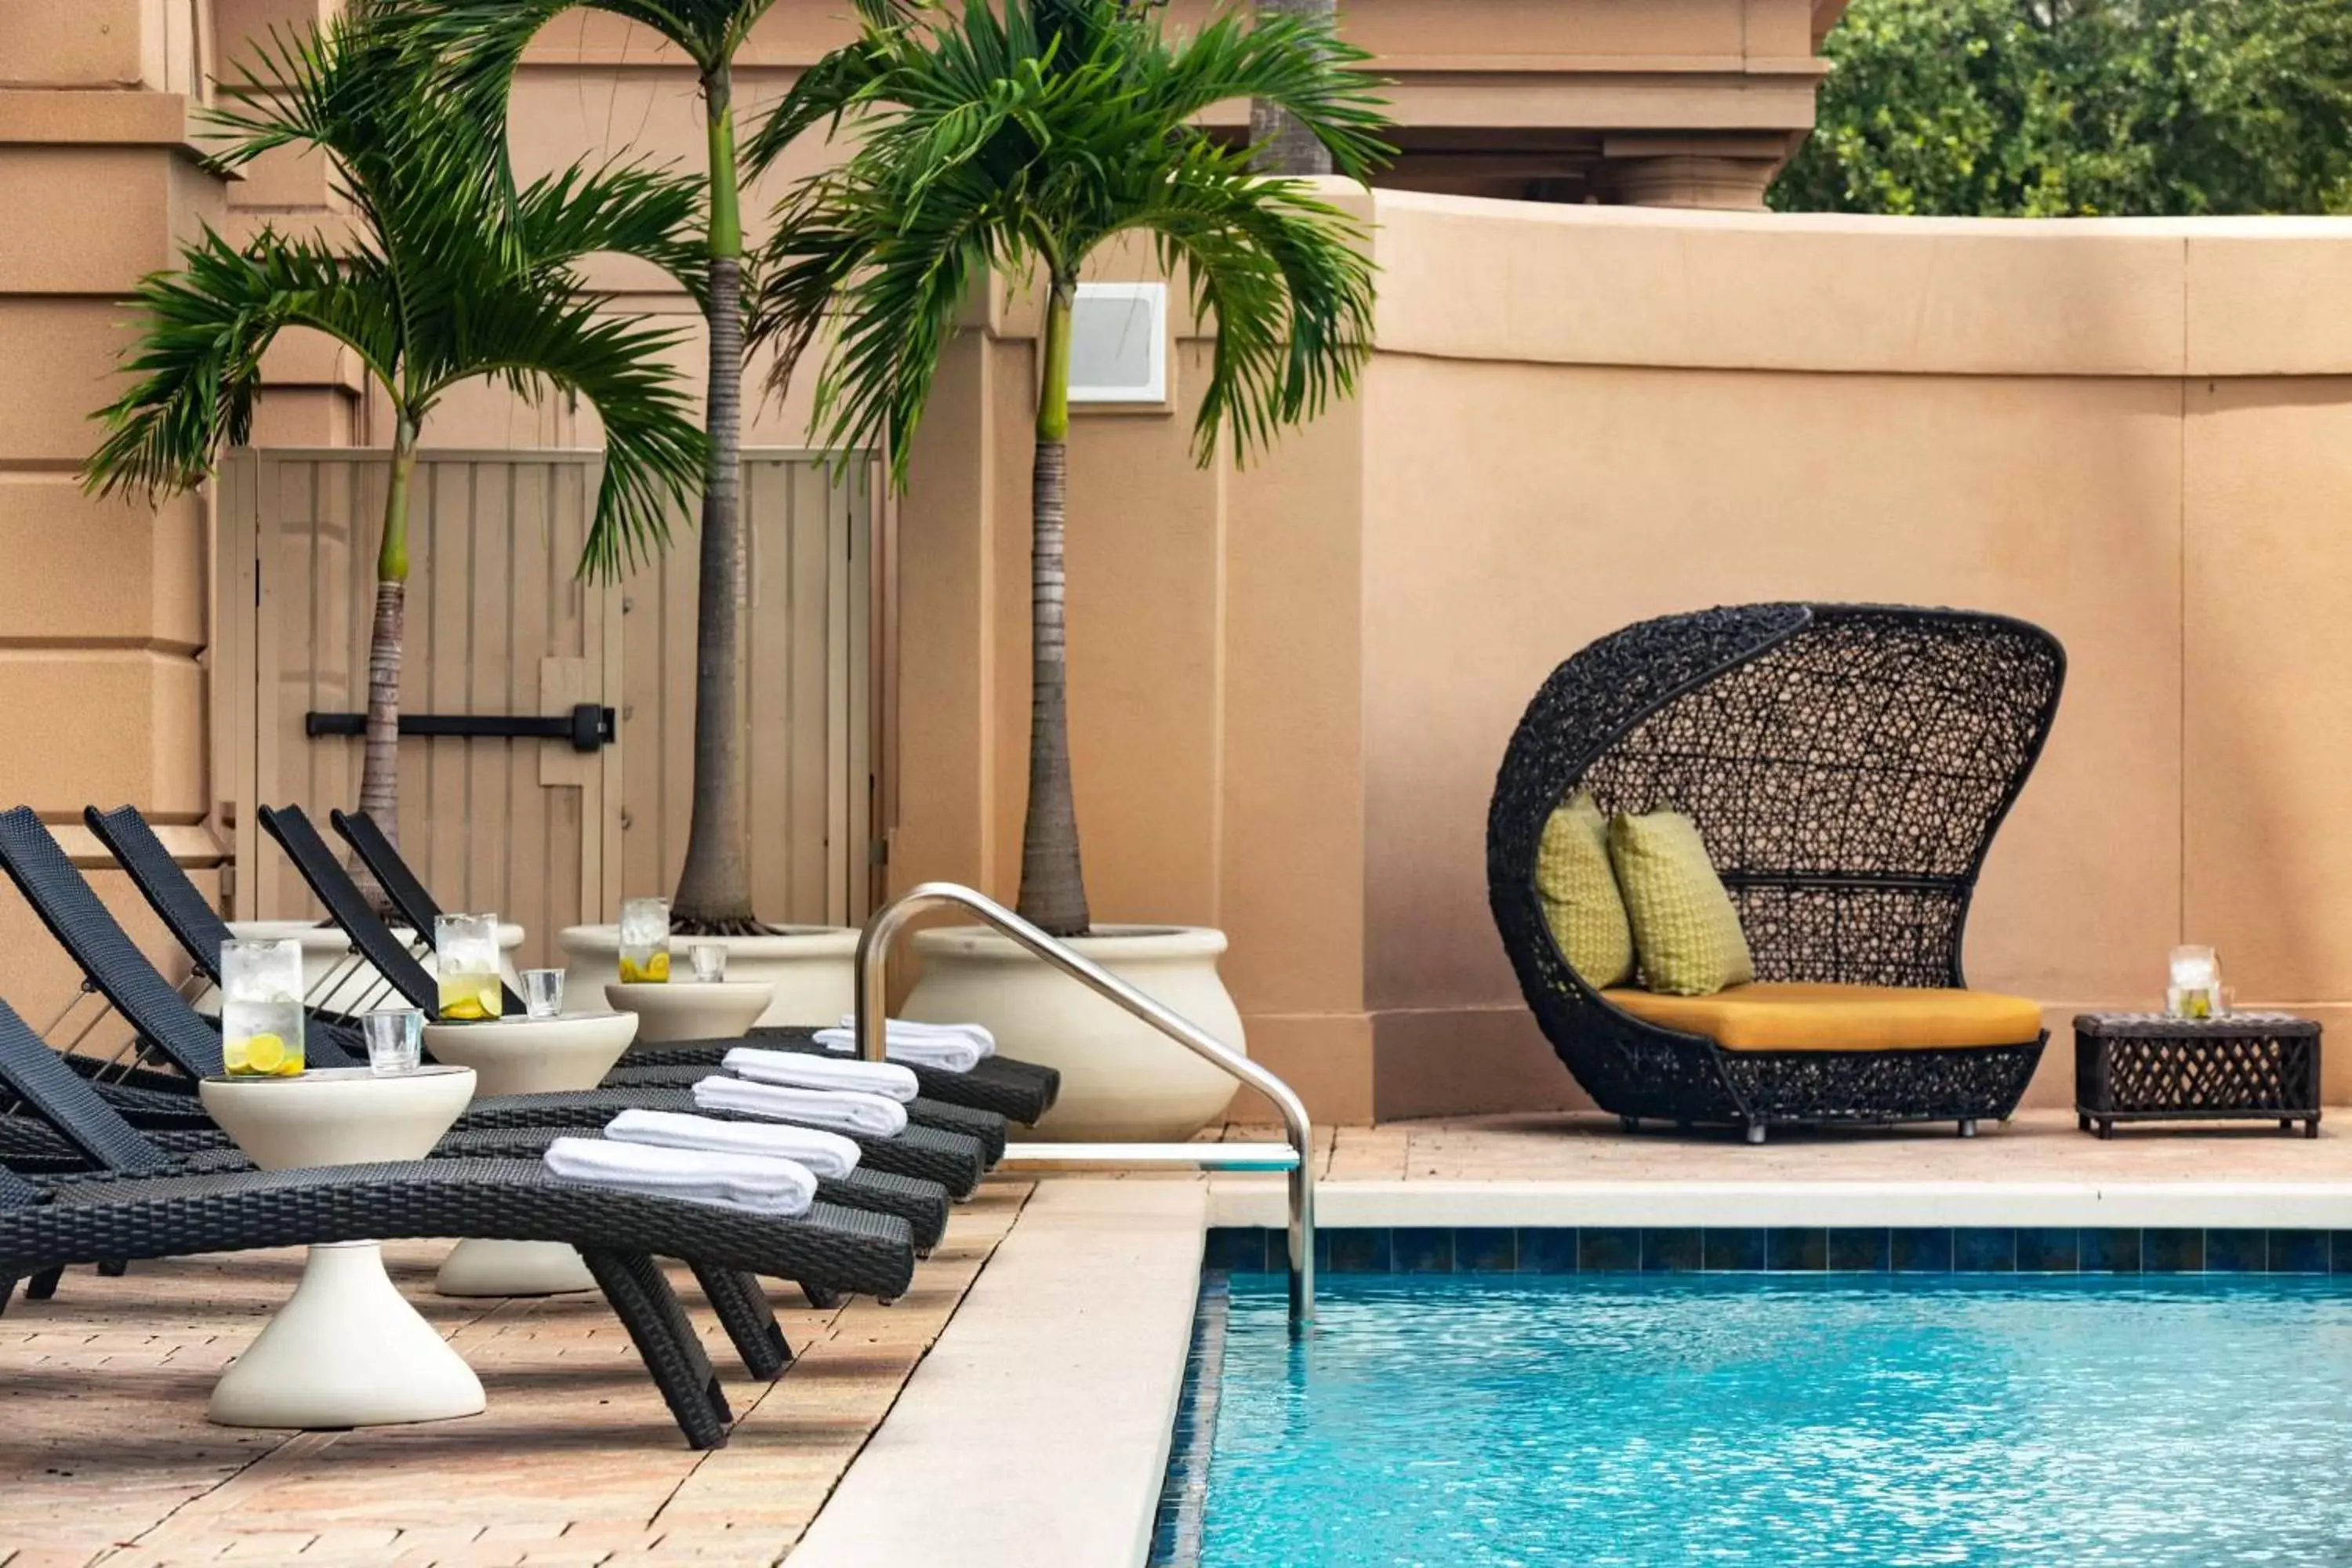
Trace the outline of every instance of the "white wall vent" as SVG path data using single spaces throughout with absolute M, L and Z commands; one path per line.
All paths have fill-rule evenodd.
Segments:
M 1152 405 L 1167 403 L 1168 286 L 1165 282 L 1080 282 L 1073 305 L 1070 401 L 1075 405 L 1095 404 Z

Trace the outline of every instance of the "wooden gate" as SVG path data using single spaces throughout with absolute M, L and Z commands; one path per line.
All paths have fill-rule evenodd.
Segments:
M 612 709 L 611 742 L 586 751 L 562 738 L 403 735 L 402 847 L 446 906 L 498 912 L 526 926 L 524 962 L 557 962 L 552 933 L 566 924 L 609 920 L 622 897 L 669 890 L 683 854 L 691 754 L 695 552 L 691 520 L 677 519 L 670 554 L 617 587 L 585 584 L 573 575 L 600 472 L 595 452 L 533 450 L 425 453 L 414 481 L 403 714 L 434 721 L 593 717 Z M 362 742 L 336 731 L 363 707 L 374 554 L 389 462 L 382 452 L 329 448 L 240 450 L 224 467 L 219 498 L 220 622 L 214 647 L 215 767 L 235 857 L 228 901 L 236 918 L 306 918 L 318 907 L 252 817 L 254 804 L 300 803 L 317 817 L 356 798 Z M 809 453 L 747 453 L 745 488 L 753 577 L 751 773 L 756 895 L 767 919 L 818 922 L 856 921 L 866 913 L 870 784 L 870 489 L 864 469 L 834 483 Z

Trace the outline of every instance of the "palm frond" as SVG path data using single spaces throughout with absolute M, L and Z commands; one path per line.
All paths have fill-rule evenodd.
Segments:
M 686 333 L 634 318 L 602 315 L 594 302 L 526 277 L 468 301 L 463 313 L 453 318 L 429 372 L 420 372 L 420 414 L 452 386 L 476 377 L 496 377 L 527 398 L 552 390 L 577 395 L 593 405 L 606 432 L 604 476 L 579 567 L 583 576 L 616 577 L 667 545 L 669 518 L 701 484 L 705 445 L 690 402 L 668 363 Z
M 522 249 L 531 268 L 568 282 L 578 260 L 599 252 L 625 255 L 650 261 L 678 280 L 700 304 L 708 298 L 708 252 L 700 238 L 706 185 L 700 181 L 646 165 L 611 162 L 593 169 L 579 163 L 534 182 L 519 195 L 516 219 Z
M 1282 428 L 1318 417 L 1331 401 L 1349 395 L 1373 343 L 1373 271 L 1360 226 L 1299 180 L 1255 178 L 1221 155 L 1191 162 L 1151 205 L 1135 213 L 1131 227 L 1153 236 L 1163 265 L 1172 273 L 1183 263 L 1195 313 L 1214 316 L 1216 326 L 1211 372 L 1195 426 L 1195 455 L 1203 465 L 1211 459 L 1221 426 L 1233 433 L 1237 461 L 1270 446 Z
M 242 251 L 208 227 L 184 251 L 180 270 L 152 275 L 141 282 L 132 297 L 145 324 L 122 367 L 141 379 L 100 415 L 107 434 L 83 470 L 85 487 L 102 494 L 128 489 L 159 495 L 189 489 L 208 476 L 220 446 L 247 439 L 265 352 L 279 331 L 289 326 L 314 327 L 349 346 L 389 389 L 400 365 L 396 290 L 375 258 L 334 256 L 314 241 L 282 237 L 266 229 Z
M 828 115 L 855 115 L 861 144 L 842 166 L 801 182 L 780 206 L 754 310 L 756 333 L 779 350 L 776 379 L 785 378 L 830 322 L 835 331 L 818 387 L 819 421 L 834 442 L 889 445 L 895 482 L 904 484 L 908 452 L 959 309 L 985 276 L 1042 265 L 1055 282 L 1075 282 L 1087 258 L 1119 234 L 1145 233 L 1217 323 L 1218 338 L 1196 434 L 1196 456 L 1210 462 L 1223 430 L 1242 460 L 1352 389 L 1371 342 L 1372 270 L 1358 225 L 1300 182 L 1254 178 L 1248 149 L 1216 141 L 1196 123 L 1202 109 L 1234 97 L 1272 97 L 1317 130 L 1344 171 L 1367 173 L 1386 156 L 1377 83 L 1357 68 L 1363 58 L 1318 24 L 1219 18 L 1188 38 L 1168 38 L 1153 13 L 1112 0 L 961 0 L 866 23 L 858 41 L 822 61 L 761 132 L 776 149 Z
M 488 374 L 533 395 L 552 388 L 589 399 L 608 431 L 606 472 L 582 570 L 614 572 L 666 542 L 668 515 L 699 480 L 705 445 L 668 362 L 681 334 L 633 318 L 606 317 L 579 289 L 577 263 L 604 250 L 642 255 L 698 286 L 705 262 L 692 245 L 700 186 L 661 171 L 621 163 L 572 168 L 532 184 L 507 207 L 487 172 L 503 162 L 457 99 L 433 91 L 433 60 L 413 42 L 384 43 L 390 0 L 353 0 L 339 21 L 301 39 L 276 38 L 249 79 L 247 103 L 223 122 L 241 131 L 231 157 L 274 146 L 313 146 L 333 159 L 361 219 L 349 250 L 267 232 L 241 249 L 209 230 L 184 252 L 181 269 L 147 279 L 137 292 L 142 331 L 124 366 L 141 379 L 102 415 L 109 431 L 86 469 L 91 488 L 184 489 L 208 473 L 222 445 L 247 438 L 264 352 L 287 326 L 317 327 L 357 351 L 405 421 L 417 424 L 453 384 Z

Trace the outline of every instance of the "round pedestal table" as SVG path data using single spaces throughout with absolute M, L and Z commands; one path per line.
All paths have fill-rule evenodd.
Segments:
M 607 1003 L 616 1010 L 635 1014 L 639 1023 L 636 1042 L 642 1046 L 671 1041 L 721 1039 L 742 1036 L 770 1006 L 775 995 L 774 983 L 673 981 L 663 983 L 608 983 L 604 989 Z
M 466 1363 L 394 1288 L 385 1272 L 378 1243 L 363 1241 L 313 1246 L 298 1289 L 216 1384 L 207 1411 L 211 1420 L 227 1426 L 323 1429 L 445 1419 L 477 1414 L 486 1407 L 482 1386 Z M 366 1068 L 315 1069 L 292 1078 L 207 1079 L 198 1088 L 205 1109 L 258 1168 L 268 1170 L 422 1159 L 461 1114 L 475 1093 L 476 1074 L 465 1067 L 443 1066 L 396 1076 L 377 1076 Z
M 424 1026 L 425 1049 L 436 1061 L 465 1065 L 476 1072 L 483 1097 L 594 1089 L 626 1051 L 637 1030 L 637 1018 L 625 1012 L 456 1023 L 426 1022 Z M 437 1274 L 436 1291 L 455 1297 L 521 1297 L 589 1290 L 596 1284 L 578 1252 L 566 1244 L 470 1238 L 458 1242 Z

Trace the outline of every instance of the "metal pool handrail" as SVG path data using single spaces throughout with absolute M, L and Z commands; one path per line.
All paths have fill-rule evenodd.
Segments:
M 855 1035 L 859 1057 L 870 1062 L 887 1059 L 887 962 L 908 923 L 922 914 L 947 908 L 960 909 L 991 926 L 1042 962 L 1067 975 L 1273 1101 L 1282 1116 L 1296 1160 L 1288 1171 L 1289 1321 L 1295 1332 L 1311 1324 L 1314 1311 L 1314 1202 L 1312 1129 L 1307 1113 L 1297 1095 L 1279 1078 L 1008 909 L 970 888 L 942 881 L 920 884 L 878 910 L 864 927 L 856 952 Z

